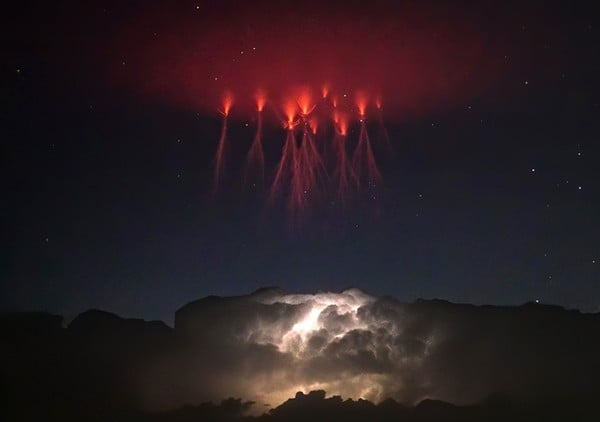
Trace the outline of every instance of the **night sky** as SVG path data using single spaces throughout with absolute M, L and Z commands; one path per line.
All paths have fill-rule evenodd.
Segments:
M 3 14 L 1 162 L 0 310 L 46 310 L 72 317 L 89 307 L 172 323 L 174 309 L 201 296 L 244 294 L 270 284 L 294 292 L 337 291 L 350 287 L 407 301 L 422 297 L 480 304 L 519 304 L 533 300 L 596 312 L 600 310 L 600 147 L 597 142 L 600 134 L 600 22 L 591 5 L 575 7 L 565 2 L 532 2 L 526 6 L 487 1 L 475 8 L 461 3 L 450 8 L 442 3 L 399 7 L 393 2 L 350 2 L 342 8 L 315 1 L 285 9 L 277 1 L 239 8 L 229 1 L 217 7 L 187 0 L 171 6 L 159 1 L 14 2 Z M 383 184 L 341 207 L 330 196 L 304 211 L 300 223 L 290 224 L 290 211 L 280 203 L 269 205 L 264 190 L 242 185 L 244 160 L 256 128 L 251 91 L 267 89 L 267 109 L 276 110 L 287 84 L 330 84 L 340 95 L 362 87 L 382 93 L 384 123 L 393 147 L 393 154 L 381 147 L 376 126 L 369 127 Z M 224 180 L 213 194 L 214 159 L 221 128 L 220 102 L 225 88 L 237 96 L 227 125 L 230 144 Z M 271 179 L 286 133 L 272 111 L 264 129 L 267 179 Z

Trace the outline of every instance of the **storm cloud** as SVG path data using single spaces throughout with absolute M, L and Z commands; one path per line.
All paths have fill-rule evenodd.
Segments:
M 583 314 L 557 307 L 532 303 L 517 307 L 503 307 L 459 305 L 437 300 L 403 304 L 391 298 L 376 298 L 357 290 L 309 295 L 286 294 L 277 289 L 263 289 L 251 295 L 225 298 L 209 297 L 191 303 L 177 310 L 175 324 L 178 346 L 147 364 L 140 376 L 140 393 L 143 401 L 153 406 L 170 407 L 205 399 L 217 400 L 231 395 L 273 405 L 279 404 L 299 391 L 324 390 L 331 395 L 377 402 L 390 398 L 412 405 L 427 397 L 463 405 L 479 401 L 497 392 L 527 399 L 580 396 L 582 392 L 597 393 L 596 380 L 600 374 L 599 318 L 597 314 Z
M 242 297 L 207 297 L 185 305 L 177 311 L 173 329 L 160 322 L 125 319 L 103 311 L 88 311 L 78 316 L 66 328 L 61 325 L 61 317 L 44 314 L 8 314 L 2 316 L 2 381 L 14 403 L 27 399 L 46 397 L 52 407 L 61 398 L 70 403 L 161 411 L 234 397 L 256 404 L 244 406 L 259 414 L 296 396 L 296 392 L 325 391 L 328 396 L 368 400 L 377 404 L 389 398 L 410 406 L 429 398 L 461 405 L 474 404 L 496 394 L 532 402 L 555 400 L 591 400 L 600 393 L 597 381 L 600 374 L 600 315 L 534 303 L 513 307 L 460 305 L 438 300 L 420 300 L 406 305 L 392 298 L 371 296 L 355 289 L 339 293 L 291 294 L 270 287 Z

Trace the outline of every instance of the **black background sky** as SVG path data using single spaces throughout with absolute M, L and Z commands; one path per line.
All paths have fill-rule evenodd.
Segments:
M 0 267 L 0 309 L 50 310 L 71 316 L 93 306 L 126 315 L 172 321 L 173 311 L 187 301 L 210 294 L 243 294 L 265 285 L 278 285 L 289 291 L 337 290 L 354 286 L 375 294 L 389 294 L 406 301 L 435 297 L 467 303 L 518 304 L 534 299 L 589 311 L 600 310 L 600 193 L 599 144 L 600 90 L 599 21 L 591 6 L 535 2 L 526 7 L 492 3 L 480 7 L 489 15 L 501 11 L 502 21 L 493 25 L 497 35 L 508 41 L 502 51 L 486 52 L 507 63 L 497 89 L 473 93 L 467 102 L 406 119 L 387 119 L 386 125 L 395 148 L 395 156 L 379 155 L 384 184 L 375 203 L 359 202 L 343 213 L 320 209 L 307 218 L 302 230 L 290 231 L 283 211 L 265 211 L 262 199 L 242 192 L 235 169 L 225 187 L 215 196 L 210 195 L 213 157 L 220 128 L 218 116 L 146 99 L 99 82 L 104 67 L 118 65 L 125 59 L 123 51 L 96 51 L 99 41 L 145 8 L 148 2 L 91 2 L 84 6 L 73 2 L 14 2 L 3 15 L 3 31 L 1 168 L 2 176 Z M 245 120 L 231 122 L 229 138 L 250 142 L 254 128 Z M 265 142 L 274 157 L 283 132 L 274 127 L 266 132 Z M 196 2 L 182 2 L 164 12 L 196 13 Z M 233 169 L 243 156 L 233 152 Z

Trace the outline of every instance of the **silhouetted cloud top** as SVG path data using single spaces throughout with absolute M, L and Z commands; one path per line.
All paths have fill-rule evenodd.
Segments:
M 201 372 L 186 374 L 193 378 L 201 373 L 229 392 L 258 401 L 279 403 L 299 391 L 322 390 L 345 397 L 363 398 L 378 402 L 390 397 L 405 403 L 416 403 L 428 397 L 463 404 L 480 400 L 497 391 L 525 397 L 570 396 L 598 390 L 595 384 L 600 367 L 596 358 L 600 351 L 598 335 L 600 317 L 551 306 L 532 303 L 517 307 L 503 307 L 458 305 L 438 300 L 402 304 L 391 298 L 375 298 L 357 290 L 309 295 L 286 294 L 276 289 L 263 289 L 252 295 L 226 298 L 210 297 L 183 306 L 176 314 L 175 329 L 196 351 L 194 362 L 188 368 L 196 368 Z M 222 367 L 228 368 L 226 378 L 219 372 Z
M 565 310 L 559 307 L 531 303 L 517 307 L 471 306 L 435 300 L 403 304 L 391 298 L 374 297 L 357 290 L 309 295 L 287 294 L 278 289 L 263 289 L 253 294 L 233 297 L 207 297 L 185 305 L 177 311 L 174 329 L 161 323 L 127 319 L 101 311 L 89 311 L 77 317 L 65 328 L 61 328 L 61 317 L 42 314 L 5 314 L 0 322 L 4 339 L 2 366 L 3 384 L 15 386 L 14 393 L 39 389 L 69 394 L 75 400 L 148 410 L 165 410 L 212 401 L 219 404 L 226 397 L 240 397 L 251 402 L 235 402 L 241 410 L 259 413 L 276 406 L 272 418 L 304 403 L 345 403 L 355 409 L 392 407 L 396 413 L 420 402 L 421 412 L 440 412 L 438 400 L 460 405 L 474 404 L 498 393 L 512 399 L 534 402 L 542 400 L 587 400 L 599 396 L 600 315 Z

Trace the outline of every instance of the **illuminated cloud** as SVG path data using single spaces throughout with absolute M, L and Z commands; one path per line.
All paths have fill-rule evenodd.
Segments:
M 325 390 L 328 394 L 357 399 L 362 398 L 378 402 L 390 397 L 405 403 L 414 404 L 426 398 L 440 399 L 459 404 L 473 403 L 497 392 L 528 397 L 574 394 L 579 389 L 592 392 L 592 377 L 585 371 L 592 369 L 598 373 L 598 365 L 590 367 L 589 353 L 600 348 L 592 339 L 577 340 L 576 332 L 590 331 L 598 318 L 543 305 L 529 305 L 518 308 L 477 307 L 469 305 L 455 305 L 441 301 L 419 301 L 413 304 L 402 304 L 392 299 L 374 297 L 357 290 L 309 295 L 286 294 L 276 289 L 265 289 L 251 295 L 225 298 L 210 297 L 185 305 L 176 314 L 177 345 L 168 353 L 144 366 L 138 380 L 142 402 L 152 408 L 166 408 L 234 396 L 275 406 L 294 396 L 297 391 Z M 589 342 L 586 353 L 576 351 L 577 341 Z M 558 317 L 562 324 L 555 324 L 562 340 L 556 340 L 551 328 Z

